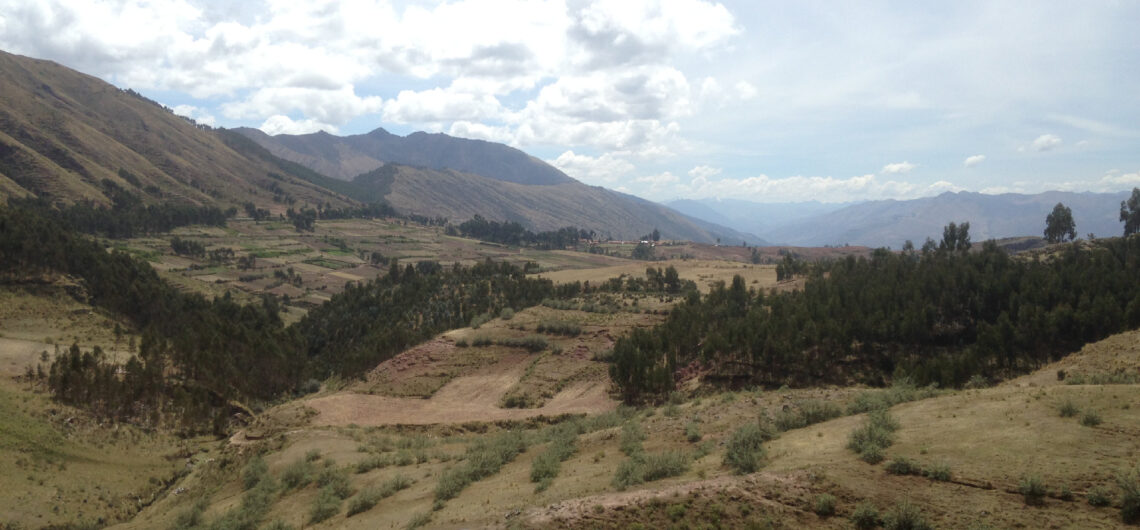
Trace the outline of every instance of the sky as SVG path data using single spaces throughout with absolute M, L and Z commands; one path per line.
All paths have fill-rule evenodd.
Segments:
M 300 2 L 290 0 L 201 2 L 188 0 L 122 1 L 0 0 L 0 49 L 56 62 L 143 94 L 200 123 L 220 127 L 250 126 L 272 133 L 361 134 L 380 127 L 401 135 L 420 130 L 506 143 L 549 162 L 579 180 L 660 201 L 681 198 L 735 198 L 761 202 L 846 201 L 914 198 L 948 192 L 1121 191 L 1140 185 L 1140 38 L 1136 33 L 1140 2 L 981 1 L 921 2 L 630 0 L 505 0 Z

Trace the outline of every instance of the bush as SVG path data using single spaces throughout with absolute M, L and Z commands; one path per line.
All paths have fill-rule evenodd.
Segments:
M 542 351 L 548 347 L 548 343 L 544 337 L 533 335 L 522 338 L 517 338 L 513 337 L 499 340 L 498 344 L 503 346 L 521 348 L 525 349 L 532 353 Z
M 764 434 L 758 425 L 754 423 L 748 423 L 734 431 L 728 442 L 724 458 L 724 464 L 731 468 L 736 474 L 745 474 L 757 471 L 760 467 L 765 455 L 763 444 L 765 440 Z
M 904 457 L 895 457 L 885 466 L 888 473 L 899 475 L 907 475 L 918 474 L 920 470 L 919 466 L 914 462 Z
M 490 321 L 494 317 L 488 312 L 477 315 L 471 319 L 470 324 L 471 329 L 478 329 L 484 324 Z
M 444 471 L 440 478 L 435 491 L 436 500 L 444 501 L 453 498 L 469 484 L 496 473 L 505 465 L 526 449 L 526 440 L 520 433 L 509 431 L 488 439 L 480 439 L 468 449 L 465 456 L 466 460 L 462 465 Z
M 536 329 L 536 332 L 573 337 L 580 335 L 581 331 L 581 327 L 576 323 L 558 320 L 544 320 L 539 323 Z
M 685 432 L 686 440 L 691 443 L 699 442 L 702 438 L 699 425 L 695 421 L 691 421 L 685 425 Z
M 466 339 L 459 339 L 455 342 L 455 346 L 458 348 L 467 348 L 469 345 Z
M 926 520 L 918 506 L 914 505 L 909 500 L 905 500 L 886 512 L 883 518 L 883 527 L 889 530 L 932 530 L 933 526 Z
M 503 320 L 508 321 L 512 319 L 515 315 L 515 311 L 509 307 L 504 307 L 500 312 L 499 317 Z
M 856 505 L 850 519 L 855 528 L 859 530 L 869 530 L 877 527 L 880 521 L 879 513 L 874 504 L 868 501 L 862 501 Z
M 316 498 L 310 511 L 310 516 L 309 523 L 313 524 L 321 522 L 335 516 L 340 510 L 342 498 L 335 493 L 331 487 L 325 487 L 320 490 Z
M 882 390 L 875 390 L 863 392 L 857 395 L 855 399 L 848 407 L 848 414 L 857 414 L 879 409 L 886 409 L 896 404 L 919 400 L 937 396 L 941 393 L 933 386 L 923 387 L 917 387 L 907 378 L 900 378 L 895 380 L 890 388 Z
M 1100 507 L 1109 506 L 1112 501 L 1111 494 L 1104 486 L 1094 486 L 1087 492 L 1087 501 L 1091 506 Z
M 690 463 L 690 459 L 686 453 L 675 451 L 661 453 L 651 454 L 644 456 L 644 470 L 643 477 L 644 481 L 648 482 L 681 475 L 689 469 Z
M 412 530 L 427 525 L 431 520 L 432 513 L 430 511 L 426 511 L 417 514 L 413 516 L 405 527 L 406 530 Z
M 313 466 L 307 459 L 299 459 L 284 469 L 281 476 L 281 481 L 286 490 L 301 488 L 309 484 L 312 480 Z
M 816 497 L 814 511 L 816 514 L 822 517 L 828 517 L 834 515 L 836 511 L 836 497 L 830 494 L 825 493 Z
M 1094 410 L 1087 410 L 1082 416 L 1080 422 L 1083 425 L 1089 427 L 1094 427 L 1099 425 L 1102 423 L 1102 419 L 1100 415 Z
M 1039 477 L 1035 475 L 1028 475 L 1021 478 L 1018 489 L 1019 493 L 1023 495 L 1025 505 L 1036 506 L 1042 505 L 1047 494 L 1047 488 L 1043 480 Z
M 623 426 L 619 448 L 625 454 L 631 457 L 642 452 L 642 441 L 647 438 L 639 423 L 635 420 L 631 420 Z
M 1140 467 L 1119 474 L 1117 478 L 1118 485 L 1121 490 L 1121 515 L 1122 521 L 1126 524 L 1131 524 L 1140 523 Z
M 630 486 L 639 484 L 644 482 L 644 462 L 639 458 L 629 458 L 620 462 L 611 484 L 618 490 L 622 491 Z
M 851 433 L 847 447 L 859 454 L 864 461 L 874 464 L 881 462 L 884 458 L 885 449 L 893 444 L 893 432 L 898 429 L 898 423 L 889 414 L 886 409 L 879 409 L 869 412 L 867 422 Z
M 253 488 L 259 484 L 268 474 L 268 469 L 267 465 L 260 455 L 252 458 L 245 467 L 242 474 L 243 485 L 244 489 L 248 490 Z
M 945 463 L 941 463 L 939 464 L 934 464 L 923 471 L 923 475 L 932 480 L 941 481 L 949 481 L 951 478 L 951 471 L 949 465 Z
M 837 406 L 831 403 L 817 400 L 808 400 L 799 403 L 793 408 L 782 410 L 778 413 L 774 421 L 775 427 L 781 432 L 804 427 L 832 419 L 842 415 L 842 410 Z
M 347 516 L 351 516 L 371 509 L 381 500 L 390 496 L 397 492 L 410 487 L 412 481 L 402 475 L 397 475 L 379 487 L 368 488 L 362 491 L 352 499 L 349 505 Z
M 1076 416 L 1079 412 L 1079 410 L 1075 403 L 1071 399 L 1067 399 L 1059 405 L 1059 413 L 1061 417 L 1072 417 Z
M 321 470 L 316 479 L 317 486 L 332 491 L 339 499 L 344 499 L 352 495 L 352 490 L 346 471 L 336 469 L 335 464 L 329 463 Z
M 490 337 L 484 336 L 477 336 L 472 339 L 471 344 L 474 347 L 483 347 L 492 345 L 494 342 Z

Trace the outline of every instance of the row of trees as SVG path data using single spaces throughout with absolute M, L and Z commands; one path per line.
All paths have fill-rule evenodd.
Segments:
M 1059 243 L 1076 238 L 1076 228 L 1071 209 L 1059 202 L 1046 219 L 1046 226 L 1043 237 L 1051 243 Z M 1124 237 L 1140 231 L 1140 188 L 1134 188 L 1129 198 L 1121 202 L 1119 219 L 1124 225 Z
M 961 251 L 969 233 L 959 225 L 946 230 L 942 244 L 900 253 L 878 250 L 868 259 L 849 258 L 810 266 L 804 290 L 782 294 L 748 290 L 740 277 L 701 298 L 693 294 L 675 308 L 666 322 L 651 330 L 637 331 L 615 344 L 611 374 L 626 398 L 633 401 L 660 396 L 672 389 L 673 375 L 678 368 L 697 360 L 710 369 L 710 380 L 775 386 L 861 381 L 877 385 L 899 370 L 921 382 L 957 387 L 976 374 L 1015 374 L 1056 358 L 1084 344 L 1140 324 L 1140 238 L 1100 240 L 1089 250 L 1073 244 L 1051 260 L 1013 259 L 989 241 L 979 253 Z
M 479 215 L 475 215 L 472 219 L 461 223 L 458 227 L 448 226 L 447 234 L 452 235 L 459 235 L 485 241 L 509 245 L 534 247 L 545 250 L 556 249 L 562 249 L 575 246 L 582 240 L 588 240 L 594 238 L 594 233 L 572 227 L 566 227 L 558 230 L 535 233 L 528 230 L 519 223 L 511 221 L 501 223 L 486 219 Z

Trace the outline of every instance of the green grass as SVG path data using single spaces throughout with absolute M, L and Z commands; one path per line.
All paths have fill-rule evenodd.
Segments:
M 885 449 L 893 444 L 893 434 L 899 427 L 898 423 L 889 414 L 886 409 L 877 409 L 870 412 L 866 422 L 850 434 L 847 448 L 859 454 L 864 461 L 873 464 L 877 464 L 885 458 Z

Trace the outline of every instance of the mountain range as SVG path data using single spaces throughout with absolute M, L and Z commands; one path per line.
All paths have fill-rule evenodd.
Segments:
M 669 205 L 687 214 L 756 234 L 760 237 L 783 245 L 812 246 L 851 244 L 864 246 L 900 248 L 907 239 L 919 246 L 928 237 L 939 241 L 944 226 L 951 222 L 969 222 L 972 241 L 1023 236 L 1042 236 L 1046 217 L 1059 202 L 1071 209 L 1079 236 L 1090 234 L 1105 236 L 1119 235 L 1122 231 L 1119 215 L 1120 202 L 1128 197 L 1128 192 L 1108 193 L 1083 193 L 1050 191 L 1036 194 L 985 194 L 973 192 L 946 192 L 937 196 L 908 200 L 883 200 L 854 203 L 828 204 L 815 202 L 766 204 L 746 201 L 724 201 L 713 199 L 672 201 Z
M 402 212 L 446 217 L 457 223 L 478 214 L 491 220 L 515 221 L 536 232 L 574 226 L 621 239 L 633 239 L 657 229 L 667 238 L 709 242 L 719 239 L 763 243 L 753 236 L 684 215 L 665 206 L 603 188 L 584 185 L 542 161 L 506 145 L 421 132 L 402 137 L 378 129 L 368 134 L 342 137 L 322 133 L 272 137 L 251 129 L 225 130 L 201 126 L 136 93 L 51 62 L 0 52 L 0 198 L 33 196 L 61 202 L 89 201 L 108 204 L 106 181 L 122 187 L 150 203 L 168 202 L 237 207 L 250 202 L 275 214 L 307 205 L 343 206 L 383 200 Z

